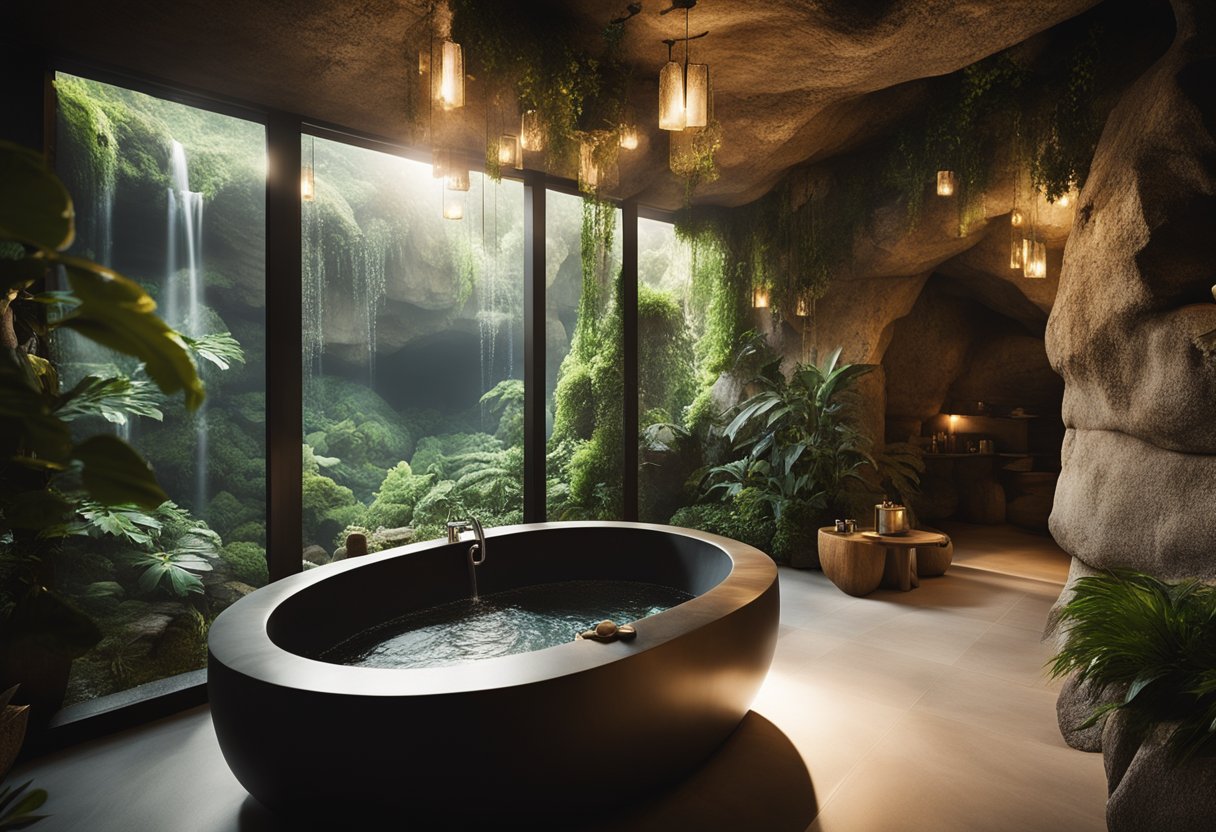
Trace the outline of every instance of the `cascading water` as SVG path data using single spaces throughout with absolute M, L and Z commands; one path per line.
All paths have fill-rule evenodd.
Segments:
M 186 153 L 180 142 L 174 140 L 171 147 L 170 178 L 167 199 L 167 234 L 165 283 L 162 294 L 165 303 L 163 316 L 171 326 L 192 337 L 203 335 L 202 306 L 202 256 L 203 202 L 202 193 L 190 191 Z M 208 462 L 208 428 L 205 402 L 194 414 L 196 430 L 194 512 L 199 513 L 205 509 L 207 497 Z

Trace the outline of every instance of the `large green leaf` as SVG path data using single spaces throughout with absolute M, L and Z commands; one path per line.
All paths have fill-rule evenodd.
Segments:
M 67 501 L 53 492 L 41 490 L 20 492 L 5 502 L 3 524 L 11 528 L 30 529 L 45 529 L 63 521 L 73 506 Z
M 225 331 L 204 335 L 194 339 L 183 334 L 182 337 L 187 346 L 199 357 L 208 361 L 221 370 L 228 370 L 233 363 L 245 363 L 245 354 L 238 341 L 229 332 Z
M 49 816 L 32 814 L 44 804 L 48 795 L 44 789 L 27 790 L 33 781 L 27 781 L 19 786 L 13 787 L 6 786 L 0 789 L 0 830 L 17 830 L 24 829 Z
M 13 240 L 36 248 L 61 252 L 70 245 L 74 237 L 74 213 L 72 200 L 66 189 L 40 154 L 9 142 L 0 142 L 0 180 L 5 192 L 5 198 L 0 200 L 0 239 Z
M 111 423 L 126 424 L 128 414 L 149 418 L 159 421 L 163 420 L 163 412 L 159 409 L 160 399 L 150 383 L 120 375 L 106 376 L 89 375 L 82 379 L 69 391 L 61 396 L 56 412 L 57 416 L 65 421 L 70 421 L 83 416 L 100 415 Z
M 25 356 L 12 349 L 2 349 L 0 353 L 0 423 L 6 430 L 15 431 L 23 438 L 22 450 L 28 460 L 43 466 L 58 466 L 67 461 L 71 445 L 71 439 L 68 427 L 51 412 L 52 400 L 43 389 L 41 382 Z
M 131 503 L 147 508 L 155 508 L 168 498 L 158 484 L 149 464 L 129 445 L 116 437 L 107 435 L 100 435 L 89 438 L 75 447 L 72 456 L 82 463 L 82 483 L 91 497 L 99 502 L 108 504 Z
M 35 584 L 16 603 L 6 622 L 6 635 L 32 643 L 42 649 L 73 658 L 80 656 L 100 641 L 102 635 L 96 623 L 66 598 L 57 593 Z
M 66 268 L 72 290 L 82 303 L 59 323 L 119 352 L 136 357 L 143 362 L 148 374 L 164 392 L 172 394 L 183 390 L 187 409 L 196 409 L 204 399 L 204 388 L 196 367 L 181 336 L 154 314 L 155 302 L 137 284 L 106 268 L 78 258 L 63 257 L 59 260 Z

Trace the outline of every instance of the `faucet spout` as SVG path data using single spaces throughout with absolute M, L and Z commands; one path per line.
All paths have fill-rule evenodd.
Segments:
M 482 524 L 474 517 L 470 516 L 467 520 L 457 521 L 448 521 L 447 526 L 448 543 L 460 543 L 461 535 L 464 531 L 473 531 L 475 539 L 468 551 L 468 555 L 471 566 L 479 566 L 485 561 L 486 553 L 486 541 Z

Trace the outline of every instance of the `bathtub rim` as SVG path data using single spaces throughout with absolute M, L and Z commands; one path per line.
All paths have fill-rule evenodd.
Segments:
M 272 641 L 267 630 L 270 617 L 285 601 L 333 576 L 354 569 L 373 567 L 379 562 L 449 545 L 445 539 L 410 544 L 350 560 L 343 560 L 283 578 L 237 601 L 215 618 L 208 637 L 209 663 L 221 663 L 225 669 L 264 683 L 321 694 L 394 697 L 477 692 L 538 683 L 558 677 L 588 671 L 659 646 L 740 610 L 775 588 L 778 579 L 776 565 L 766 553 L 739 541 L 692 529 L 655 524 L 618 521 L 577 521 L 522 524 L 486 529 L 487 538 L 559 530 L 606 528 L 643 530 L 695 539 L 716 548 L 730 559 L 730 572 L 717 584 L 697 597 L 636 623 L 637 639 L 604 644 L 588 640 L 571 642 L 539 650 L 435 668 L 401 669 L 354 667 L 311 659 L 289 651 Z

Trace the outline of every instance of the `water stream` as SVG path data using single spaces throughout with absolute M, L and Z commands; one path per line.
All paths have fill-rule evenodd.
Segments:
M 190 190 L 186 151 L 179 141 L 172 141 L 170 165 L 170 183 L 167 196 L 167 235 L 165 280 L 162 296 L 164 300 L 164 317 L 170 325 L 187 335 L 197 337 L 203 334 L 202 307 L 203 279 L 202 262 L 203 194 Z M 195 461 L 195 485 L 192 508 L 197 515 L 205 511 L 207 498 L 209 441 L 206 402 L 194 414 L 196 434 Z

